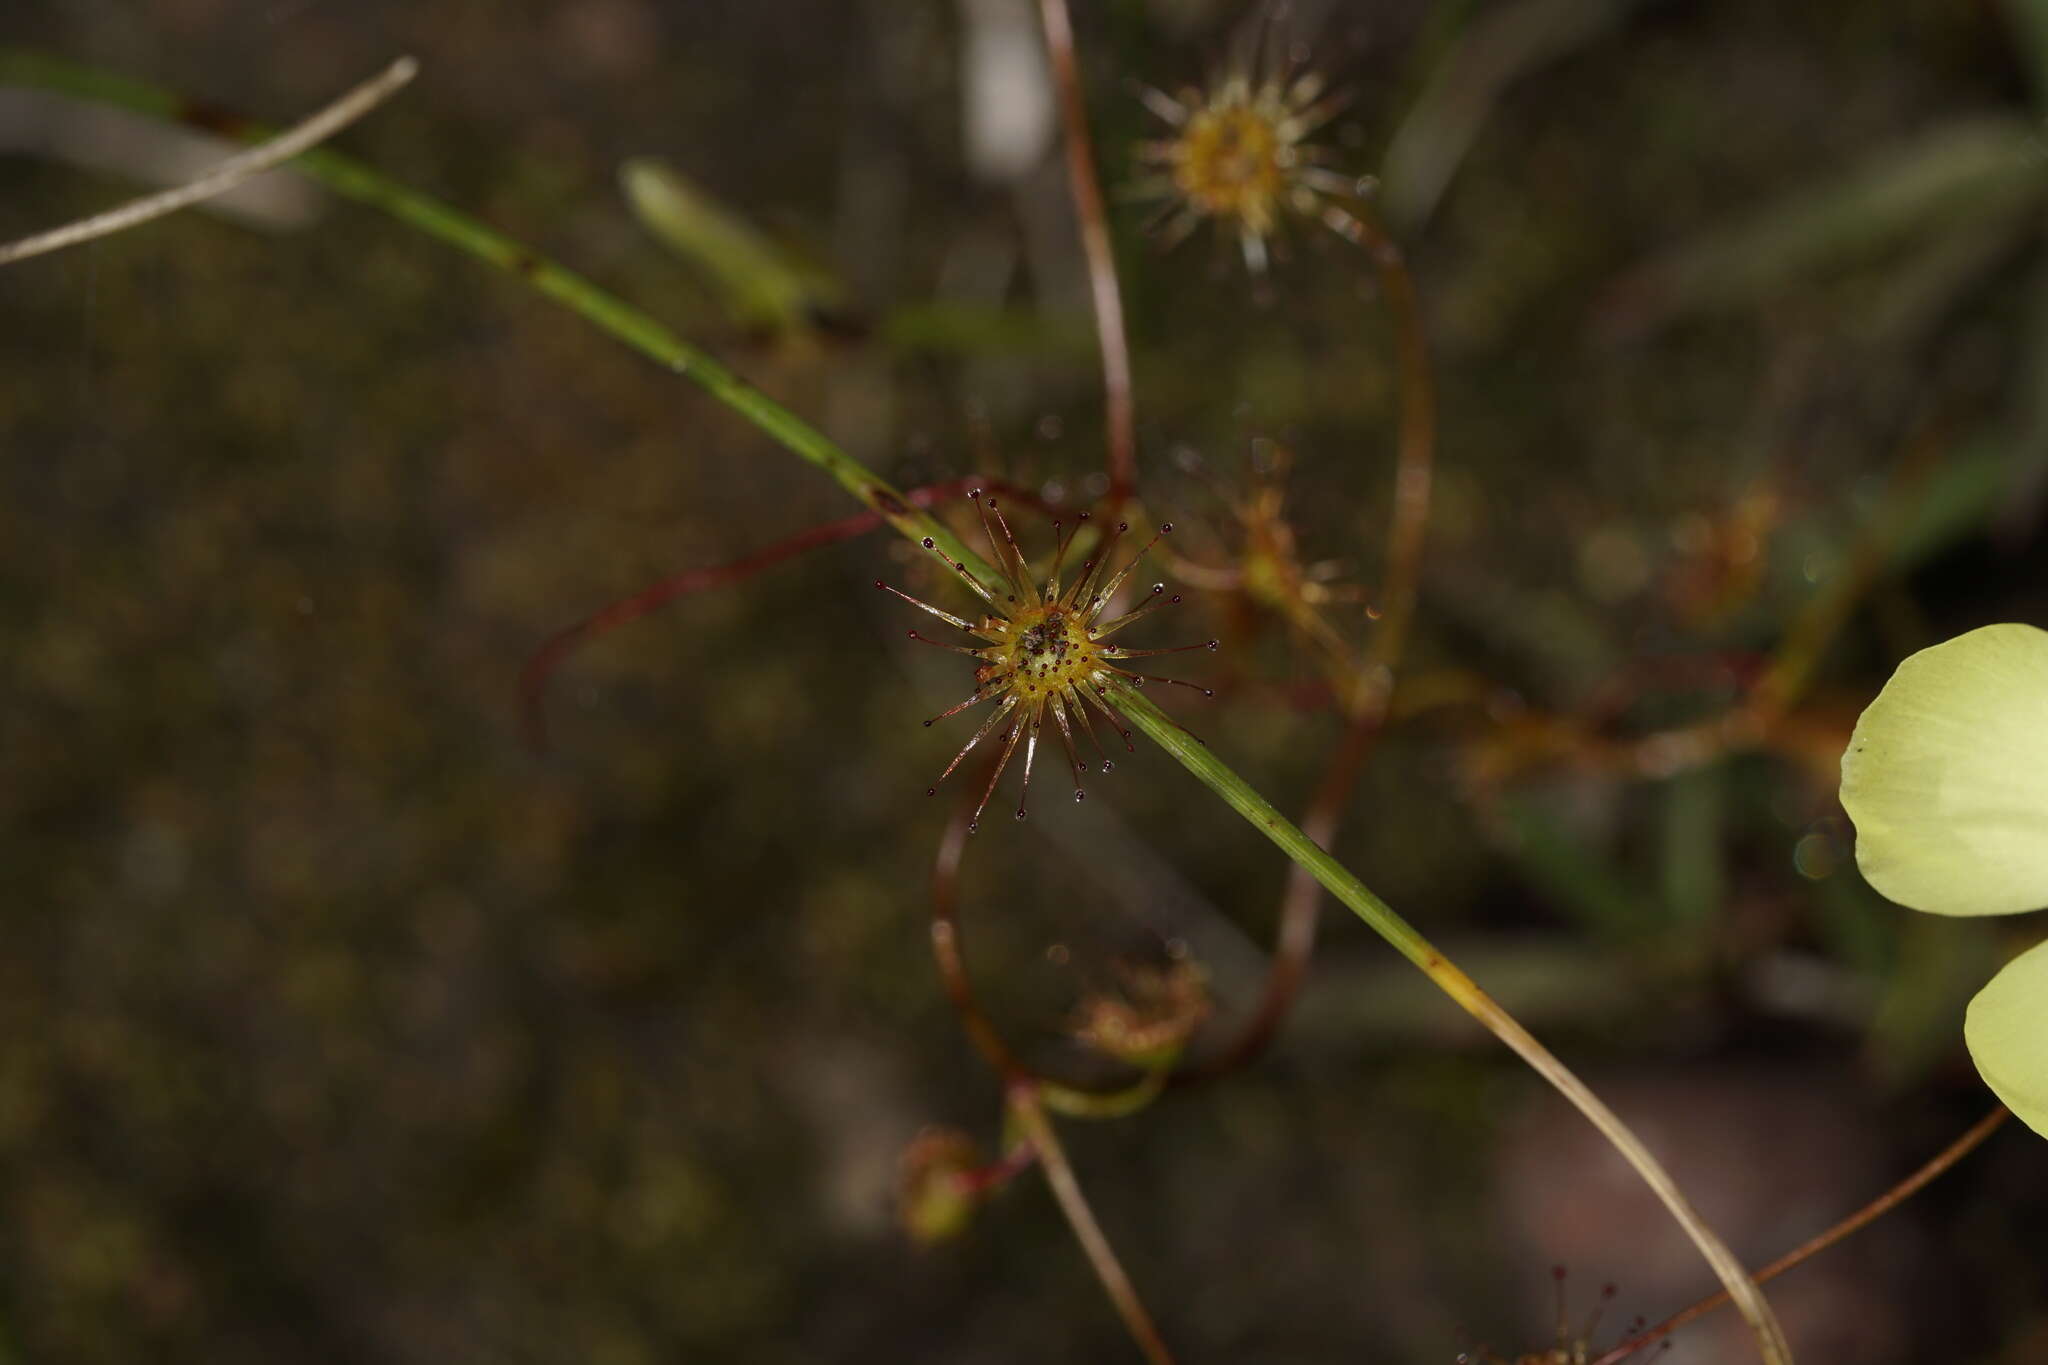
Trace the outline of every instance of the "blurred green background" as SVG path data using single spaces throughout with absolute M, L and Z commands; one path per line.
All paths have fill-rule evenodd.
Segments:
M 890 537 L 840 544 L 667 609 L 577 654 L 554 681 L 547 753 L 521 741 L 517 672 L 548 632 L 674 569 L 725 561 L 851 509 L 837 490 L 705 398 L 539 298 L 379 215 L 301 188 L 235 213 L 193 212 L 0 274 L 0 1361 L 1030 1361 L 1135 1359 L 1040 1184 L 1023 1179 L 957 1245 L 918 1251 L 894 1229 L 897 1155 L 929 1121 L 994 1135 L 998 1098 L 940 993 L 925 944 L 930 862 L 947 809 L 923 791 L 969 729 L 918 724 L 969 690 L 963 661 L 912 648 L 878 575 L 960 610 L 959 594 Z M 1285 28 L 1355 101 L 1325 140 L 1351 170 L 1384 170 L 1383 209 L 1411 254 L 1440 365 L 1445 428 L 1414 672 L 1482 682 L 1487 706 L 1449 706 L 1396 728 L 1378 750 L 1337 850 L 1636 1122 L 1742 1256 L 1760 1263 L 1878 1194 L 1991 1105 L 1959 1045 L 1962 1003 L 2037 925 L 1931 922 L 1864 888 L 1827 771 L 1855 713 L 1906 651 L 1993 619 L 2048 623 L 2047 21 L 2025 0 L 1297 4 Z M 1031 7 L 1020 0 L 10 0 L 0 38 L 286 122 L 406 51 L 424 75 L 338 145 L 583 271 L 683 328 L 903 485 L 980 472 L 1083 501 L 1101 461 L 1099 388 L 1070 208 L 1045 121 Z M 1350 918 L 1331 912 L 1312 985 L 1269 1060 L 1117 1124 L 1070 1130 L 1074 1160 L 1130 1269 L 1186 1361 L 1417 1362 L 1550 1345 L 1553 1262 L 1578 1315 L 1617 1280 L 1616 1318 L 1665 1315 L 1713 1287 L 1691 1250 L 1584 1125 Z M 1261 436 L 1287 443 L 1301 547 L 1369 590 L 1379 570 L 1394 419 L 1389 342 L 1369 271 L 1338 240 L 1300 229 L 1265 282 L 1207 235 L 1162 254 L 1112 195 L 1135 353 L 1146 508 L 1184 525 L 1189 556 L 1224 563 Z M 1169 759 L 1142 751 L 1074 809 L 1047 780 L 1031 822 L 991 821 L 970 851 L 965 898 L 972 959 L 999 1018 L 1036 1057 L 1075 1066 L 1064 1023 L 1119 962 L 1185 943 L 1209 966 L 1224 1021 L 1254 998 L 1284 864 Z M 2048 1147 L 2010 1130 L 1897 1214 L 1773 1288 L 1802 1360 L 2023 1364 L 2048 1359 Z M 1303 803 L 1338 732 L 1289 633 L 1232 600 L 1195 595 L 1144 643 L 1223 636 L 1184 670 L 1220 691 L 1175 710 L 1283 807 Z M 1862 563 L 1800 716 L 1806 751 L 1734 753 L 1667 778 L 1511 760 L 1514 717 L 1590 714 L 1617 737 L 1700 718 Z M 854 327 L 780 338 L 743 326 L 631 217 L 614 176 L 633 155 L 660 156 L 842 285 Z M 96 212 L 192 153 L 139 124 L 0 88 L 0 239 Z M 1096 132 L 1112 188 L 1157 126 L 1133 95 L 1216 70 L 1248 12 L 1219 0 L 1077 4 Z M 1681 1332 L 1671 1362 L 1744 1359 L 1727 1322 Z M 1609 707 L 1618 679 L 1661 679 Z

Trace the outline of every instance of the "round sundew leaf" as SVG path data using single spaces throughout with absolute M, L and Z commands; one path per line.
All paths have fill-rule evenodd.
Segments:
M 1911 908 L 1948 915 L 2005 914 L 2048 907 L 2048 632 L 2022 624 L 1983 627 L 1909 656 L 1862 715 L 1842 761 L 1841 801 L 1857 830 L 1856 858 L 1865 877 L 1882 895 Z
M 1972 1001 L 1966 1014 L 1965 1038 L 1980 1073 L 1988 1086 L 2017 1117 L 2048 1138 L 2048 943 L 2042 943 L 2007 964 Z

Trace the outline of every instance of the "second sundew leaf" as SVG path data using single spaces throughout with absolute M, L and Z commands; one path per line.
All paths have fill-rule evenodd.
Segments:
M 1971 1002 L 1966 1016 L 1965 1039 L 1983 1080 L 2014 1114 L 2041 1135 L 2048 1138 L 2048 943 L 2042 943 L 2009 962 Z
M 1909 656 L 1863 714 L 1842 760 L 1841 800 L 1857 831 L 1856 860 L 1870 884 L 1891 900 L 1922 911 L 1959 916 L 2009 914 L 2048 907 L 2048 631 L 2022 624 L 1999 624 L 1975 630 Z

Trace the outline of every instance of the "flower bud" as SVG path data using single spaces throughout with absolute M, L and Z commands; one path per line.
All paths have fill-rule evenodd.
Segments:
M 950 1240 L 965 1230 L 982 1197 L 968 1175 L 981 1164 L 980 1153 L 971 1138 L 957 1129 L 929 1126 L 907 1147 L 901 1159 L 900 1216 L 905 1231 L 916 1241 L 927 1246 Z
M 1177 961 L 1163 967 L 1137 967 L 1124 970 L 1121 991 L 1090 996 L 1080 1006 L 1072 1032 L 1077 1041 L 1098 1052 L 1136 1067 L 1151 1068 L 1168 1064 L 1177 1056 L 1210 1010 L 1206 974 L 1195 962 Z

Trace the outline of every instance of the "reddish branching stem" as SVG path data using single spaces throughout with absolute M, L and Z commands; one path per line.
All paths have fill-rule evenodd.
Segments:
M 1038 1156 L 1037 1148 L 1027 1141 L 1016 1145 L 999 1159 L 986 1165 L 962 1172 L 956 1177 L 956 1183 L 963 1194 L 979 1197 L 1001 1188 L 1033 1166 Z
M 1060 105 L 1065 158 L 1080 229 L 1104 375 L 1109 520 L 1135 491 L 1135 432 L 1131 362 L 1122 303 L 1105 208 L 1090 144 L 1086 106 L 1070 17 L 1065 0 L 1040 0 L 1040 10 L 1052 74 Z
M 1643 692 L 1645 673 L 1693 669 L 1690 660 L 1633 664 L 1630 676 L 1597 691 L 1592 702 L 1572 715 L 1520 717 L 1532 741 L 1515 766 L 1487 778 L 1492 789 L 1519 768 L 1550 759 L 1568 762 L 1580 770 L 1626 778 L 1667 778 L 1742 751 L 1766 749 L 1798 760 L 1816 748 L 1840 750 L 1840 737 L 1829 727 L 1803 724 L 1796 712 L 1832 642 L 1886 568 L 1886 555 L 1899 541 L 1946 450 L 1946 423 L 1929 417 L 1909 433 L 1874 516 L 1860 529 L 1832 579 L 1804 605 L 1769 658 L 1708 654 L 1703 661 L 1740 689 L 1740 697 L 1726 710 L 1702 720 L 1639 735 L 1615 738 L 1606 733 L 1620 713 Z M 1666 681 L 1694 685 L 1718 680 L 1704 668 L 1688 679 L 1682 672 Z
M 1039 1078 L 1012 1052 L 979 1003 L 965 960 L 958 912 L 960 871 L 968 841 L 972 807 L 966 799 L 957 805 L 941 837 L 933 868 L 930 934 L 935 961 L 946 993 L 974 1045 L 991 1067 L 1008 1083 L 1036 1083 Z
M 862 535 L 886 522 L 882 512 L 868 511 L 806 529 L 726 564 L 683 570 L 613 603 L 550 636 L 531 654 L 520 675 L 519 689 L 522 720 L 529 744 L 536 750 L 546 749 L 545 691 L 552 674 L 569 655 L 599 637 L 643 617 L 676 600 L 703 591 L 730 586 L 803 553 Z M 989 487 L 1034 507 L 1046 507 L 1038 497 L 997 480 L 970 476 L 906 491 L 904 501 L 923 509 L 956 497 L 971 487 Z

